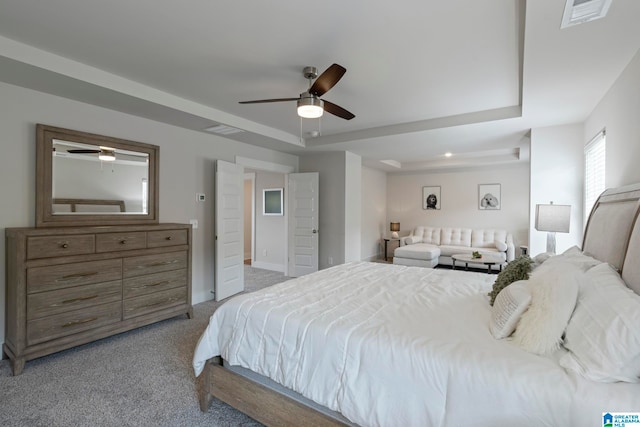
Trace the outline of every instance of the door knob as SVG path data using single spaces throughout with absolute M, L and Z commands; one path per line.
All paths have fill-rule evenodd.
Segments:
M 312 229 L 312 233 L 314 234 L 318 233 L 318 230 L 314 229 Z

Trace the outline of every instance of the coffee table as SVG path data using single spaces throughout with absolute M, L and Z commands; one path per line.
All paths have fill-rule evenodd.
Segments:
M 489 274 L 491 271 L 491 266 L 497 264 L 499 265 L 499 271 L 503 270 L 502 269 L 503 260 L 501 256 L 497 255 L 484 253 L 481 258 L 473 258 L 471 254 L 455 254 L 451 256 L 452 260 L 452 266 L 455 271 L 456 265 L 456 261 L 465 262 L 465 270 L 468 269 L 468 263 L 482 264 L 487 265 L 487 273 Z

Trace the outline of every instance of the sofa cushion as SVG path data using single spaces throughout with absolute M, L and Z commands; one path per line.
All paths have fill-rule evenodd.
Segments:
M 501 252 L 506 252 L 508 248 L 508 245 L 503 241 L 499 240 L 495 240 L 494 243 L 496 249 Z
M 425 243 L 435 245 L 440 245 L 440 237 L 441 231 L 439 227 L 424 227 L 422 242 Z
M 441 233 L 440 244 L 448 246 L 456 246 L 471 247 L 471 238 L 472 230 L 468 228 L 442 228 Z
M 410 236 L 405 239 L 405 244 L 423 243 L 427 243 L 435 245 L 440 245 L 440 227 L 418 226 L 413 231 Z
M 462 247 L 458 246 L 442 245 L 439 248 L 441 252 L 441 256 L 449 256 L 456 254 L 461 254 L 465 253 L 471 254 L 472 250 L 469 248 Z
M 402 246 L 394 250 L 394 258 L 398 257 L 402 258 L 406 258 L 420 260 L 428 260 L 437 259 L 440 255 L 440 249 L 436 246 L 424 243 L 417 243 L 417 244 Z
M 471 241 L 470 245 L 478 248 L 495 247 L 495 241 L 506 242 L 507 234 L 506 230 L 488 229 L 476 229 L 472 231 L 471 237 Z

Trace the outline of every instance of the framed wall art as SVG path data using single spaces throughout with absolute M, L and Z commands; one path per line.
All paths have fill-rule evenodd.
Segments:
M 424 186 L 423 189 L 422 201 L 423 203 L 423 209 L 428 210 L 441 210 L 441 186 Z
M 263 189 L 263 215 L 283 215 L 283 188 L 278 188 L 276 189 Z
M 501 184 L 478 184 L 478 208 L 481 210 L 501 210 Z

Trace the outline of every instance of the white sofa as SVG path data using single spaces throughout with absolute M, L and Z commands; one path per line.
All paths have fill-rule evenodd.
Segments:
M 402 265 L 428 267 L 434 267 L 439 264 L 452 265 L 451 255 L 458 254 L 470 254 L 474 251 L 485 253 L 496 253 L 501 254 L 505 262 L 515 259 L 515 249 L 512 236 L 507 230 L 493 229 L 477 229 L 419 226 L 414 229 L 409 236 L 401 237 L 401 246 L 394 251 L 393 263 Z

